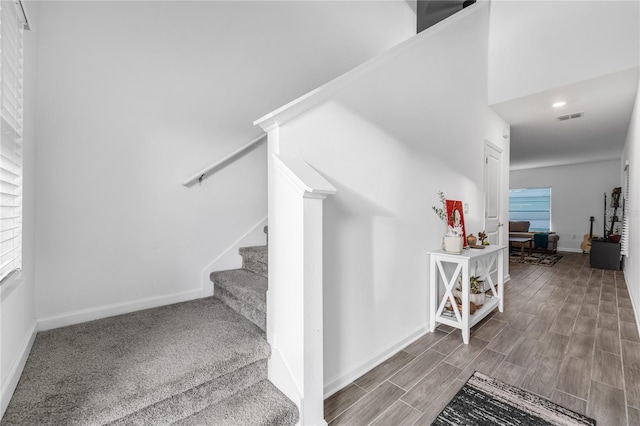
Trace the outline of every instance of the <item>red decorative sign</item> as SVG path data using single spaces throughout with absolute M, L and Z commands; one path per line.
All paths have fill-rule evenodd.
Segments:
M 464 222 L 463 209 L 463 205 L 461 201 L 453 200 L 446 200 L 447 215 L 448 221 L 449 226 L 456 228 L 457 226 L 461 227 L 463 239 L 463 245 L 467 247 L 466 232 Z

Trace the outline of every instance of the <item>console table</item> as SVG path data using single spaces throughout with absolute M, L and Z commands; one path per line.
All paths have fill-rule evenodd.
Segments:
M 464 343 L 468 345 L 471 328 L 497 307 L 501 313 L 504 308 L 504 251 L 507 247 L 503 245 L 491 245 L 481 249 L 465 249 L 462 254 L 450 254 L 440 250 L 428 252 L 430 260 L 430 310 L 429 327 L 431 332 L 435 331 L 436 323 L 444 324 L 461 330 Z M 484 289 L 492 291 L 492 296 L 487 296 L 482 307 L 476 310 L 474 314 L 470 316 L 469 297 L 470 288 L 469 279 L 473 275 L 481 277 L 484 281 Z M 454 295 L 460 275 L 462 284 L 462 309 L 460 313 Z M 497 265 L 497 283 L 490 277 L 493 265 Z M 445 311 L 445 306 L 449 300 L 453 311 Z M 440 282 L 444 283 L 444 293 L 440 293 Z

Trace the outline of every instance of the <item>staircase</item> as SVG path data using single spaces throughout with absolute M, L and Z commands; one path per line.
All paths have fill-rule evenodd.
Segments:
M 266 333 L 266 302 L 267 280 L 267 246 L 254 246 L 241 248 L 239 252 L 243 259 L 242 269 L 214 272 L 209 276 L 214 284 L 214 295 L 223 302 L 258 326 L 262 331 Z
M 180 303 L 75 325 L 38 333 L 17 388 L 0 425 L 53 424 L 78 425 L 295 425 L 299 417 L 297 407 L 267 380 L 267 362 L 271 350 L 265 339 L 267 274 L 267 247 L 242 247 L 243 269 L 211 273 L 215 288 L 215 297 Z

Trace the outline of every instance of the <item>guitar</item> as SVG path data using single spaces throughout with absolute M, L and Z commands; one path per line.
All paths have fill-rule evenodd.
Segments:
M 590 253 L 591 245 L 591 239 L 598 236 L 593 235 L 593 226 L 594 218 L 592 215 L 590 218 L 590 230 L 589 234 L 585 234 L 584 236 L 584 240 L 581 244 L 581 247 L 583 251 L 583 253 Z

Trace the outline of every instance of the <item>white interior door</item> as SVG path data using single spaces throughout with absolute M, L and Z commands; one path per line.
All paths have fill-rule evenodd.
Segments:
M 498 244 L 503 241 L 502 236 L 503 228 L 501 187 L 502 161 L 502 149 L 485 140 L 485 167 L 484 171 L 485 193 L 485 231 L 491 244 Z

